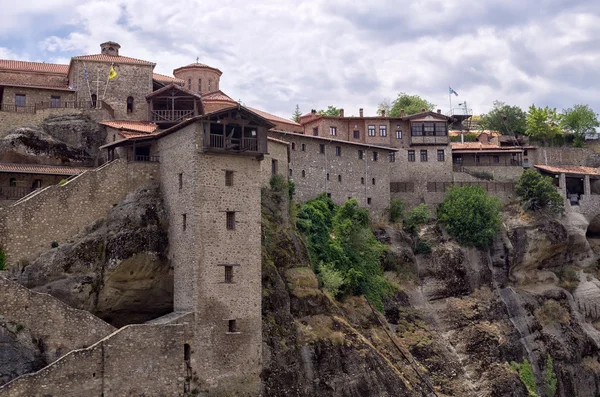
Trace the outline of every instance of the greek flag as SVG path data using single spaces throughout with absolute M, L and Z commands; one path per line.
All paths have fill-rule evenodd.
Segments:
M 449 87 L 449 94 L 455 94 L 453 95 L 458 96 L 458 94 L 453 88 Z
M 86 80 L 89 81 L 89 75 L 86 67 L 84 63 L 84 75 Z

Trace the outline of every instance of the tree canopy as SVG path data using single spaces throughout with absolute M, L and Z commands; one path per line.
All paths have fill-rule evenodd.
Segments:
M 336 117 L 340 115 L 340 108 L 335 107 L 330 105 L 327 109 L 322 109 L 317 112 L 319 114 L 325 116 L 334 116 Z
M 291 120 L 298 123 L 300 120 L 301 115 L 302 117 L 302 111 L 301 113 L 298 103 L 295 108 L 295 110 L 293 114 L 292 115 Z
M 380 112 L 383 108 L 387 111 L 387 115 L 391 117 L 400 117 L 402 108 L 404 110 L 406 115 L 416 114 L 421 112 L 424 107 L 428 111 L 433 111 L 436 105 L 431 103 L 417 95 L 411 95 L 401 92 L 395 100 L 390 103 L 388 99 L 385 99 L 379 104 L 378 109 Z
M 516 192 L 523 202 L 526 210 L 537 211 L 545 209 L 554 214 L 559 214 L 563 212 L 564 208 L 564 202 L 562 196 L 559 194 L 550 177 L 545 177 L 535 170 L 525 170 L 521 176 L 516 186 Z
M 544 108 L 531 105 L 527 114 L 526 127 L 526 134 L 535 140 L 544 142 L 548 141 L 552 141 L 563 135 L 560 125 L 561 116 L 557 112 L 555 108 L 544 107 Z
M 488 196 L 486 191 L 481 186 L 452 187 L 447 193 L 445 199 L 439 206 L 437 212 L 439 221 L 443 223 L 449 234 L 456 238 L 459 243 L 466 246 L 487 247 L 500 230 L 501 222 L 500 212 L 502 205 L 498 198 Z
M 598 119 L 598 115 L 587 105 L 582 105 L 580 104 L 564 110 L 561 119 L 561 125 L 564 130 L 574 135 L 573 147 L 582 147 L 585 140 L 586 135 L 592 135 L 596 133 L 595 128 L 600 126 Z
M 524 134 L 527 128 L 526 123 L 527 115 L 519 106 L 511 106 L 499 101 L 494 101 L 492 110 L 486 114 L 483 114 L 478 121 L 478 125 L 481 130 L 488 130 L 497 131 L 504 135 L 513 134 Z

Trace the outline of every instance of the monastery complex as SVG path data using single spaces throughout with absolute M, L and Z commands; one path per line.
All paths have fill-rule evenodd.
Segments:
M 590 149 L 535 147 L 525 137 L 503 136 L 490 131 L 479 133 L 477 142 L 460 142 L 466 114 L 445 114 L 440 110 L 390 117 L 382 114 L 346 116 L 344 109 L 338 117 L 322 116 L 313 110 L 300 117 L 299 123 L 239 103 L 220 90 L 221 70 L 196 62 L 173 70 L 173 77 L 154 73 L 155 63 L 124 56 L 118 43 L 105 42 L 98 54 L 75 56 L 66 65 L 0 59 L 0 139 L 17 128 L 42 125 L 49 116 L 83 115 L 97 123 L 101 138 L 94 157 L 34 162 L 15 153 L 0 156 L 0 243 L 6 252 L 8 265 L 36 257 L 54 242 L 61 244 L 103 216 L 124 197 L 150 181 L 159 182 L 169 219 L 169 257 L 174 273 L 174 312 L 150 323 L 130 325 L 117 330 L 96 325 L 96 319 L 84 318 L 79 324 L 82 334 L 96 328 L 95 338 L 86 337 L 70 346 L 58 360 L 36 373 L 24 375 L 0 387 L 0 396 L 67 396 L 184 395 L 197 387 L 205 395 L 259 395 L 262 364 L 261 296 L 261 190 L 275 173 L 295 182 L 297 201 L 304 202 L 324 192 L 339 205 L 354 197 L 376 217 L 383 217 L 392 199 L 401 199 L 410 207 L 423 203 L 433 207 L 442 201 L 447 187 L 458 184 L 480 185 L 506 203 L 515 197 L 515 184 L 524 169 L 534 167 L 554 178 L 564 197 L 584 215 L 591 216 L 600 203 L 600 172 L 585 161 L 594 152 Z M 65 134 L 64 142 L 76 140 Z M 128 374 L 137 373 L 134 383 Z

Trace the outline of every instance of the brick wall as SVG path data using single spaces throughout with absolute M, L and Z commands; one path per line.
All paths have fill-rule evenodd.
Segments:
M 256 158 L 247 156 L 203 153 L 198 148 L 202 148 L 202 122 L 197 122 L 159 140 L 161 187 L 171 222 L 169 226 L 170 254 L 174 269 L 175 294 L 174 299 L 175 310 L 196 311 L 191 367 L 200 379 L 199 389 L 232 395 L 256 395 L 260 384 L 262 337 L 261 326 L 261 250 L 260 189 L 263 179 L 261 164 Z M 226 211 L 235 211 L 235 230 L 226 230 Z M 224 265 L 233 265 L 233 283 L 225 283 Z M 233 171 L 233 186 L 225 186 L 225 170 Z M 238 333 L 228 333 L 228 320 L 235 320 Z M 183 225 L 185 213 L 185 231 Z
M 115 114 L 115 119 L 142 120 L 148 120 L 148 105 L 145 97 L 152 92 L 152 79 L 153 67 L 149 65 L 140 65 L 120 64 L 114 67 L 118 76 L 106 83 L 111 67 L 110 63 L 87 61 L 85 63 L 89 76 L 91 93 L 97 95 L 98 100 L 102 100 L 111 106 Z M 73 59 L 69 79 L 72 86 L 76 87 L 78 100 L 88 100 L 90 95 L 87 83 L 85 79 L 83 61 Z M 131 114 L 127 112 L 127 99 L 130 95 L 134 98 L 134 110 Z M 95 82 L 99 77 L 100 81 L 99 88 Z M 104 96 L 106 86 L 106 96 Z
M 219 86 L 220 76 L 218 72 L 207 68 L 191 68 L 174 71 L 174 77 L 181 79 L 185 82 L 184 87 L 187 89 L 197 93 L 204 93 L 219 90 Z M 199 89 L 199 78 L 201 81 L 201 89 Z M 210 81 L 210 87 L 208 86 Z
M 183 395 L 186 372 L 184 358 L 184 345 L 186 341 L 186 324 L 165 325 L 143 324 L 124 327 L 88 348 L 73 351 L 37 372 L 19 377 L 0 388 L 0 396 L 5 397 L 58 396 L 65 397 L 138 396 L 144 395 L 153 396 L 172 396 Z
M 74 309 L 57 299 L 47 294 L 34 292 L 22 286 L 3 277 L 0 277 L 0 319 L 20 325 L 33 337 L 43 342 L 44 349 L 43 353 L 47 362 L 52 362 L 72 350 L 88 347 L 115 331 L 115 328 L 86 311 Z
M 105 217 L 111 208 L 118 203 L 130 192 L 157 177 L 158 167 L 157 163 L 128 163 L 124 160 L 118 160 L 96 170 L 85 172 L 63 186 L 54 185 L 41 190 L 37 194 L 22 202 L 0 210 L 0 220 L 4 225 L 4 232 L 0 237 L 0 242 L 6 250 L 9 263 L 13 263 L 21 259 L 31 259 L 49 249 L 52 241 L 64 242 L 95 220 Z
M 288 134 L 273 132 L 274 137 L 294 144 L 290 149 L 290 168 L 292 173 L 290 177 L 296 185 L 296 197 L 298 201 L 303 202 L 311 199 L 323 192 L 330 193 L 334 202 L 341 205 L 351 197 L 356 198 L 361 206 L 369 207 L 373 212 L 381 214 L 389 205 L 390 195 L 389 187 L 390 177 L 390 167 L 396 167 L 395 163 L 389 163 L 389 150 L 378 148 L 372 148 L 347 142 L 331 141 L 320 139 L 315 139 L 310 136 Z M 341 147 L 341 156 L 336 156 L 336 147 Z M 364 151 L 363 160 L 359 159 L 358 150 Z M 378 153 L 377 161 L 373 161 L 373 151 Z M 325 145 L 325 153 L 320 153 L 320 145 Z M 372 204 L 367 204 L 369 197 Z M 301 150 L 304 143 L 305 150 Z

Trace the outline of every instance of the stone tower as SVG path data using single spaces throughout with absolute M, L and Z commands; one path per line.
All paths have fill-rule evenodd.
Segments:
M 100 44 L 101 50 L 101 54 L 105 55 L 114 56 L 119 56 L 119 52 L 120 46 L 118 43 L 110 41 Z
M 181 79 L 185 82 L 184 87 L 189 90 L 198 93 L 205 93 L 219 90 L 219 83 L 222 73 L 220 70 L 201 63 L 194 63 L 178 68 L 173 71 L 173 75 L 177 78 Z
M 192 389 L 196 388 L 210 395 L 258 396 L 260 392 L 260 375 L 262 368 L 261 275 L 261 163 L 267 147 L 267 131 L 272 124 L 241 107 L 231 107 L 181 123 L 175 131 L 161 138 L 159 144 L 162 191 L 171 221 L 169 227 L 170 255 L 174 272 L 174 310 L 178 312 L 193 312 L 195 317 L 188 344 L 191 378 L 200 380 L 190 385 Z

